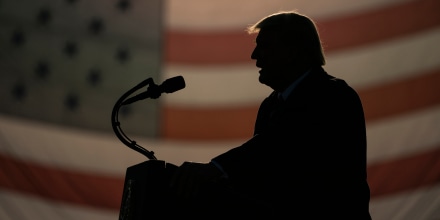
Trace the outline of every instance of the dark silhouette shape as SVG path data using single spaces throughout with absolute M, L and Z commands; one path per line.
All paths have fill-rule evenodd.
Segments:
M 78 46 L 76 42 L 72 41 L 67 41 L 65 44 L 64 48 L 64 52 L 68 57 L 72 58 L 77 55 L 78 51 Z
M 91 68 L 93 69 L 90 69 L 87 77 L 87 81 L 88 81 L 90 85 L 95 86 L 99 85 L 101 83 L 102 79 L 102 75 L 100 70 L 96 68 Z
M 12 94 L 14 98 L 18 101 L 22 101 L 26 98 L 27 94 L 27 91 L 26 86 L 22 83 L 18 83 L 14 85 L 11 91 Z
M 132 106 L 128 105 L 124 105 L 123 107 L 122 105 L 120 112 L 122 116 L 126 118 L 134 114 L 134 110 L 133 110 Z
M 47 25 L 52 19 L 52 14 L 49 8 L 41 8 L 38 13 L 37 16 L 37 20 L 38 24 L 43 25 Z
M 117 3 L 116 7 L 122 11 L 127 11 L 131 6 L 131 2 L 128 0 L 119 0 Z
M 44 80 L 47 79 L 50 73 L 50 71 L 49 64 L 45 61 L 39 61 L 36 65 L 34 71 L 38 79 Z
M 247 29 L 250 34 L 257 34 L 255 48 L 251 55 L 259 69 L 259 81 L 275 90 L 261 103 L 255 123 L 254 136 L 241 145 L 215 157 L 208 163 L 184 162 L 178 169 L 171 181 L 171 189 L 178 199 L 175 205 L 182 208 L 178 212 L 191 218 L 225 218 L 246 217 L 246 219 L 311 219 L 366 220 L 371 219 L 369 212 L 369 203 L 370 195 L 366 170 L 366 128 L 362 103 L 356 91 L 343 80 L 330 75 L 324 69 L 325 59 L 319 35 L 314 23 L 309 17 L 290 11 L 269 15 Z
M 104 23 L 101 18 L 93 17 L 89 25 L 89 29 L 92 34 L 97 35 L 103 32 L 105 27 L 104 24 Z
M 22 45 L 26 42 L 26 39 L 24 31 L 20 29 L 17 29 L 12 32 L 11 41 L 11 42 L 13 45 L 18 47 Z
M 127 62 L 130 58 L 130 53 L 129 49 L 125 48 L 121 48 L 123 47 L 119 48 L 118 48 L 116 52 L 116 56 L 115 54 L 117 60 L 121 63 L 123 63 Z
M 76 3 L 78 0 L 66 0 L 67 3 L 72 4 Z
M 79 106 L 79 98 L 76 94 L 70 93 L 65 98 L 65 99 L 64 103 L 67 109 L 71 111 L 76 111 Z

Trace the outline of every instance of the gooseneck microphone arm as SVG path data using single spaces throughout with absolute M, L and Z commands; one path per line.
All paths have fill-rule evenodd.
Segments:
M 157 160 L 157 159 L 154 155 L 154 151 L 149 151 L 143 147 L 137 144 L 136 141 L 131 140 L 123 131 L 121 127 L 120 128 L 120 123 L 118 119 L 119 110 L 122 105 L 124 105 L 123 102 L 133 93 L 141 88 L 146 86 L 147 85 L 154 85 L 153 79 L 152 78 L 148 78 L 137 85 L 125 93 L 118 99 L 113 108 L 112 113 L 111 119 L 112 121 L 112 127 L 114 132 L 121 142 L 123 143 L 130 148 L 146 156 L 148 159 L 153 160 Z
M 116 135 L 120 140 L 123 143 L 130 148 L 144 155 L 151 160 L 156 160 L 158 159 L 154 156 L 154 152 L 147 150 L 129 138 L 125 135 L 120 126 L 120 122 L 118 120 L 118 115 L 120 107 L 124 105 L 130 104 L 143 99 L 150 98 L 156 99 L 160 97 L 161 93 L 172 93 L 181 89 L 185 88 L 185 82 L 182 76 L 177 76 L 166 80 L 160 85 L 155 84 L 152 78 L 149 78 L 143 81 L 125 93 L 118 99 L 113 108 L 111 117 L 112 123 L 112 127 Z M 143 87 L 147 86 L 148 85 L 147 91 L 146 91 L 128 99 L 127 98 L 136 91 Z

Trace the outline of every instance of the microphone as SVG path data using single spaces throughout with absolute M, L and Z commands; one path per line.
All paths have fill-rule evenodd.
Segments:
M 161 85 L 157 85 L 152 82 L 152 84 L 148 87 L 147 91 L 146 91 L 126 100 L 126 101 L 122 102 L 122 105 L 125 105 L 130 104 L 134 102 L 148 98 L 154 98 L 154 99 L 158 98 L 161 94 L 162 93 L 172 93 L 181 89 L 185 88 L 185 82 L 183 77 L 181 76 L 178 76 L 167 79 Z

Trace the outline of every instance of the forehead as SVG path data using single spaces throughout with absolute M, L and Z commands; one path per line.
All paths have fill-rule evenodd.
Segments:
M 259 44 L 265 44 L 272 43 L 270 44 L 278 43 L 282 43 L 283 40 L 282 35 L 279 31 L 271 29 L 267 29 L 261 29 L 258 34 L 256 38 L 256 43 Z

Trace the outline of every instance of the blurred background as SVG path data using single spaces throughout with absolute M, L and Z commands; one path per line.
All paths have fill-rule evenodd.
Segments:
M 327 57 L 326 71 L 330 74 L 344 79 L 357 90 L 363 102 L 367 123 L 368 149 L 368 179 L 371 189 L 371 214 L 374 220 L 440 220 L 440 43 L 440 0 L 314 0 L 270 0 L 213 1 L 191 0 L 0 0 L 0 220 L 53 219 L 118 219 L 126 168 L 149 159 L 122 144 L 111 130 L 111 112 L 116 101 L 126 92 L 148 77 L 158 84 L 168 78 L 181 75 L 185 78 L 186 88 L 171 94 L 163 94 L 159 99 L 146 99 L 121 108 L 120 115 L 121 128 L 140 145 L 154 152 L 157 158 L 178 165 L 185 161 L 207 162 L 214 156 L 239 145 L 251 137 L 255 116 L 260 103 L 271 90 L 258 82 L 258 71 L 250 57 L 255 37 L 246 33 L 245 28 L 263 17 L 281 10 L 296 10 L 316 20 Z

